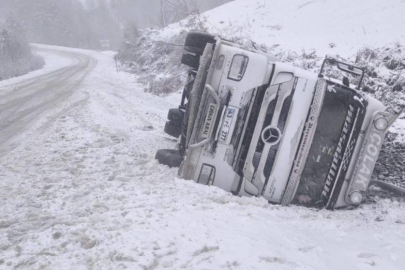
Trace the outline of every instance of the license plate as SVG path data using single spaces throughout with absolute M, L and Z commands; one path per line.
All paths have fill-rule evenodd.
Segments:
M 224 120 L 222 126 L 221 132 L 219 137 L 219 141 L 225 143 L 226 143 L 230 130 L 233 118 L 235 113 L 235 109 L 231 108 L 227 108 L 226 112 L 225 113 Z
M 214 120 L 214 114 L 216 110 L 216 105 L 212 103 L 210 103 L 204 124 L 201 136 L 203 138 L 207 138 L 209 137 L 212 126 L 212 124 Z

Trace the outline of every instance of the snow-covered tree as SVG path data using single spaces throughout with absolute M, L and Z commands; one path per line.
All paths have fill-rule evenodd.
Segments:
M 136 23 L 133 21 L 128 21 L 125 25 L 123 31 L 123 35 L 124 41 L 134 42 L 139 38 L 140 34 L 139 30 Z
M 33 69 L 40 67 L 44 62 L 38 57 L 33 55 L 26 36 L 25 30 L 19 17 L 14 14 L 9 14 L 4 24 L 0 26 L 0 80 L 11 77 L 23 74 Z
M 199 9 L 196 0 L 160 0 L 160 5 L 162 25 L 165 26 L 182 19 L 193 13 L 198 12 Z

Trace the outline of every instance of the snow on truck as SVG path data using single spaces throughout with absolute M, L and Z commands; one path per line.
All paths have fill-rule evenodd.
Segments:
M 270 202 L 285 205 L 293 203 L 332 209 L 360 204 L 367 189 L 387 130 L 399 116 L 401 112 L 388 112 L 382 103 L 360 91 L 364 74 L 362 69 L 327 56 L 318 75 L 279 61 L 274 57 L 258 51 L 244 49 L 240 46 L 225 40 L 201 33 L 189 33 L 186 39 L 182 63 L 191 66 L 179 108 L 169 110 L 165 132 L 178 139 L 177 149 L 163 149 L 158 151 L 156 157 L 160 163 L 179 168 L 180 177 L 206 185 L 213 185 L 239 196 L 262 196 Z M 326 70 L 342 74 L 342 79 L 333 79 L 325 75 Z

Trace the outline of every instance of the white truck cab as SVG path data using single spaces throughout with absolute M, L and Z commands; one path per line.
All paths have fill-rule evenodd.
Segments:
M 179 138 L 178 151 L 159 150 L 156 157 L 162 163 L 170 165 L 177 163 L 180 177 L 206 185 L 213 185 L 240 196 L 262 196 L 272 203 L 286 205 L 293 203 L 332 209 L 352 205 L 359 205 L 368 186 L 387 129 L 399 115 L 387 112 L 382 103 L 360 91 L 364 70 L 327 56 L 319 75 L 279 61 L 272 56 L 256 51 L 250 51 L 230 42 L 204 34 L 190 33 L 186 40 L 185 51 L 182 62 L 192 67 L 180 107 L 171 111 L 165 130 L 170 134 Z M 353 78 L 352 83 L 346 75 L 340 80 L 329 78 L 324 73 L 329 67 Z M 177 161 L 173 163 L 174 156 Z

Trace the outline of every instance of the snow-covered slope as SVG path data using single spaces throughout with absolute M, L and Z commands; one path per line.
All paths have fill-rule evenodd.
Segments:
M 323 55 L 327 53 L 336 54 L 346 57 L 350 56 L 364 46 L 379 47 L 395 42 L 405 43 L 405 1 L 401 0 L 294 0 L 287 1 L 282 0 L 237 0 L 203 14 L 207 22 L 206 26 L 211 33 L 237 39 L 241 37 L 251 39 L 260 44 L 265 44 L 269 46 L 278 46 L 283 50 L 289 50 L 297 52 L 310 49 L 316 49 L 319 55 Z M 165 32 L 169 34 L 178 31 L 182 23 L 169 26 Z

